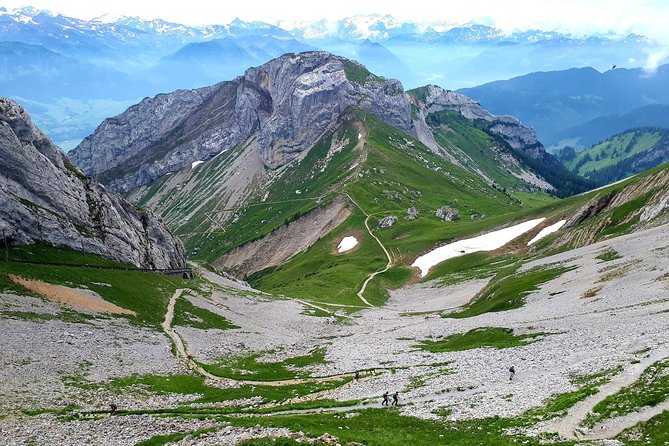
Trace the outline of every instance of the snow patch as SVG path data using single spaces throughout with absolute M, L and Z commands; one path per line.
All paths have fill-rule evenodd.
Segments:
M 198 161 L 196 161 L 192 162 L 191 169 L 193 169 L 201 164 L 202 164 L 205 162 L 200 160 Z
M 535 243 L 539 240 L 547 236 L 548 235 L 558 231 L 566 222 L 566 220 L 561 220 L 556 223 L 547 227 L 543 228 L 537 235 L 528 242 L 528 246 L 529 246 Z
M 358 245 L 358 240 L 353 236 L 347 236 L 342 239 L 338 246 L 338 253 L 340 253 L 348 251 L 352 249 L 356 246 Z
M 420 268 L 422 277 L 427 275 L 431 267 L 448 259 L 479 251 L 492 251 L 501 247 L 540 224 L 546 218 L 539 218 L 485 234 L 469 239 L 462 240 L 437 248 L 422 256 L 418 257 L 411 266 Z

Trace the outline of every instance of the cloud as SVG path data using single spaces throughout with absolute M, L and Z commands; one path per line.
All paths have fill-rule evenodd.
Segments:
M 644 65 L 643 69 L 645 76 L 650 76 L 655 75 L 659 66 L 660 65 L 669 58 L 669 49 L 662 49 L 654 52 L 649 55 Z

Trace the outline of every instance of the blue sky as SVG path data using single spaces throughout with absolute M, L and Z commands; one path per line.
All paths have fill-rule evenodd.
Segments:
M 245 20 L 260 20 L 274 23 L 278 21 L 298 22 L 324 18 L 333 20 L 357 14 L 390 14 L 400 19 L 421 22 L 431 22 L 436 21 L 459 24 L 473 21 L 492 25 L 506 30 L 537 28 L 583 34 L 595 32 L 640 33 L 669 43 L 669 0 L 479 0 L 403 1 L 385 0 L 381 1 L 339 0 L 334 1 L 288 0 L 221 1 L 214 3 L 210 0 L 190 0 L 186 2 L 122 0 L 10 0 L 2 3 L 9 8 L 31 5 L 40 9 L 46 9 L 72 16 L 89 19 L 107 13 L 148 18 L 158 18 L 193 25 L 216 23 L 227 23 L 237 16 Z

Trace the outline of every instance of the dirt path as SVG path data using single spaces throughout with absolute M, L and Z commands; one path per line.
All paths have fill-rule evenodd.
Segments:
M 170 299 L 163 323 L 161 325 L 164 331 L 173 342 L 177 352 L 177 356 L 184 361 L 189 369 L 207 378 L 215 381 L 228 383 L 230 385 L 256 385 L 276 387 L 312 383 L 320 383 L 340 380 L 344 378 L 355 377 L 356 372 L 351 372 L 318 377 L 298 378 L 271 381 L 251 380 L 239 380 L 218 376 L 211 373 L 204 369 L 194 358 L 189 352 L 186 345 L 177 332 L 173 329 L 172 324 L 174 313 L 174 308 L 177 300 L 186 289 L 177 289 Z M 387 372 L 387 369 L 374 369 L 362 372 L 364 376 L 369 376 Z
M 607 420 L 591 429 L 583 428 L 581 424 L 596 405 L 607 397 L 617 393 L 623 388 L 633 384 L 640 376 L 647 367 L 661 359 L 666 358 L 669 353 L 665 348 L 655 352 L 640 362 L 629 367 L 620 374 L 615 376 L 609 383 L 601 387 L 598 393 L 589 397 L 572 407 L 568 412 L 566 416 L 549 424 L 543 430 L 547 432 L 556 432 L 562 437 L 568 439 L 592 439 L 611 438 L 640 421 L 651 418 L 656 408 L 651 408 L 619 418 Z
M 137 315 L 134 311 L 123 308 L 101 298 L 97 293 L 87 290 L 76 289 L 44 282 L 32 279 L 28 279 L 14 275 L 9 275 L 11 280 L 27 289 L 43 296 L 52 301 L 72 307 L 76 309 L 83 309 L 103 313 Z
M 161 325 L 164 331 L 173 342 L 177 352 L 177 356 L 181 358 L 191 370 L 207 378 L 218 381 L 227 381 L 227 379 L 210 374 L 192 359 L 192 356 L 188 353 L 187 348 L 181 337 L 173 330 L 172 325 L 175 304 L 177 300 L 186 289 L 177 289 L 170 299 L 164 321 Z
M 368 214 L 365 210 L 361 208 L 355 200 L 347 193 L 346 195 L 352 203 L 366 215 L 365 226 L 368 232 L 377 242 L 380 246 L 384 252 L 388 260 L 388 262 L 384 269 L 375 272 L 369 275 L 363 283 L 361 288 L 357 294 L 360 299 L 364 303 L 368 306 L 372 307 L 373 305 L 369 303 L 365 297 L 364 298 L 364 293 L 369 282 L 374 279 L 377 275 L 381 274 L 387 271 L 393 264 L 392 258 L 389 252 L 380 240 L 372 231 L 369 226 L 369 219 L 371 218 L 371 214 Z
M 579 436 L 579 439 L 593 440 L 610 439 L 618 435 L 623 431 L 641 422 L 647 421 L 655 416 L 660 414 L 666 410 L 669 410 L 669 400 L 666 400 L 665 402 L 638 412 L 631 413 L 621 417 L 610 419 L 596 425 L 585 434 Z

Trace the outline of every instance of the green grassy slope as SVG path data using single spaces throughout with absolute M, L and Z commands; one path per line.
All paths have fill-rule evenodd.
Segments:
M 360 208 L 332 233 L 283 266 L 258 272 L 248 278 L 251 284 L 266 291 L 339 304 L 361 304 L 356 294 L 368 274 L 383 268 L 388 261 L 377 242 L 367 234 L 364 224 L 367 214 L 369 224 L 375 234 L 390 251 L 393 259 L 400 264 L 433 246 L 440 241 L 475 233 L 505 222 L 535 206 L 541 201 L 526 204 L 511 193 L 506 193 L 485 184 L 479 177 L 451 164 L 435 154 L 416 140 L 366 114 L 360 114 L 360 122 L 366 130 L 364 153 L 355 169 L 356 174 L 346 179 L 340 190 L 350 196 Z M 344 233 L 362 234 L 360 247 L 348 254 L 338 255 L 334 249 Z M 436 210 L 446 203 L 460 211 L 461 221 L 445 223 L 434 215 Z M 378 229 L 379 219 L 391 215 L 398 216 L 398 222 L 389 229 Z M 382 304 L 387 294 L 375 293 L 372 289 L 367 297 L 373 299 L 375 304 Z M 404 219 L 410 206 L 419 210 L 419 219 L 408 221 Z M 482 215 L 486 215 L 484 219 L 472 220 Z
M 608 139 L 587 149 L 577 153 L 570 149 L 563 149 L 559 156 L 564 165 L 575 173 L 603 182 L 611 182 L 635 174 L 669 160 L 669 130 L 652 128 L 637 128 L 615 135 Z
M 198 281 L 189 281 L 156 274 L 133 271 L 97 269 L 75 266 L 69 266 L 63 264 L 82 264 L 110 266 L 126 266 L 92 254 L 86 254 L 64 248 L 54 248 L 47 245 L 40 244 L 9 248 L 9 261 L 0 261 L 0 292 L 7 291 L 23 295 L 32 295 L 30 291 L 12 282 L 8 275 L 16 275 L 26 278 L 69 287 L 89 289 L 99 294 L 102 298 L 119 306 L 137 312 L 136 316 L 117 315 L 113 317 L 123 317 L 133 322 L 160 330 L 160 324 L 163 320 L 169 299 L 177 288 L 190 288 L 198 286 Z M 64 263 L 56 265 L 22 263 L 17 261 Z M 67 316 L 69 312 L 65 311 L 63 315 Z M 107 317 L 102 314 L 96 317 Z
M 429 115 L 427 119 L 428 123 L 433 129 L 436 140 L 444 148 L 455 147 L 464 152 L 469 159 L 464 158 L 459 160 L 465 165 L 473 164 L 479 168 L 499 185 L 506 188 L 527 189 L 527 184 L 521 181 L 510 173 L 502 164 L 501 155 L 504 151 L 493 137 L 484 131 L 473 126 L 471 122 L 467 120 L 455 111 L 445 111 Z

